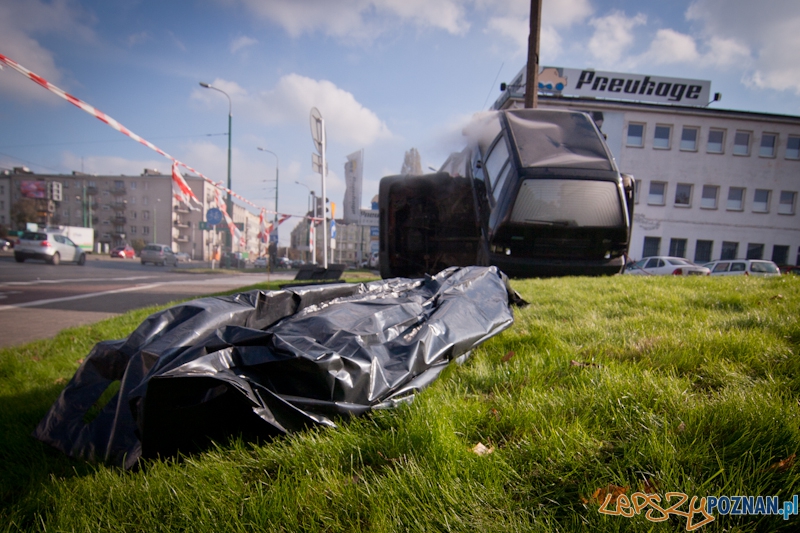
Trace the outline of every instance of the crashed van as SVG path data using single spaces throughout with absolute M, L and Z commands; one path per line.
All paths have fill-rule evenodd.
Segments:
M 545 277 L 575 275 L 611 275 L 623 271 L 631 234 L 634 197 L 634 177 L 620 173 L 601 133 L 587 113 L 560 110 L 514 109 L 481 114 L 463 131 L 468 141 L 465 149 L 450 156 L 437 173 L 419 176 L 391 176 L 381 179 L 379 195 L 380 221 L 380 267 L 383 278 L 432 274 L 451 266 L 494 265 L 511 277 Z

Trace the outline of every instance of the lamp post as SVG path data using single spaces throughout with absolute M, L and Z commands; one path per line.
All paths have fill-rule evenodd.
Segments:
M 154 211 L 153 232 L 153 241 L 154 243 L 158 243 L 157 236 L 157 225 L 158 221 L 157 212 L 157 205 L 162 201 L 159 197 L 154 204 L 153 207 Z
M 199 82 L 200 86 L 220 92 L 228 98 L 229 102 L 228 127 L 228 149 L 227 172 L 227 187 L 228 191 L 226 201 L 226 208 L 232 220 L 233 215 L 232 198 L 230 192 L 231 188 L 231 140 L 232 118 L 232 103 L 229 95 L 224 91 L 207 83 Z M 226 232 L 226 246 L 229 251 L 232 251 L 231 237 L 230 232 Z
M 309 195 L 310 205 L 307 204 L 307 212 L 311 212 L 313 205 L 313 213 L 312 220 L 308 222 L 309 231 L 311 231 L 311 226 L 315 223 L 314 219 L 316 216 L 316 207 L 315 192 L 308 186 L 296 180 L 295 183 L 304 187 L 309 191 Z M 316 241 L 310 246 L 312 257 L 312 263 L 315 263 L 315 255 Z M 306 260 L 308 260 L 308 255 L 306 255 Z
M 275 225 L 274 229 L 277 229 L 277 222 L 278 218 L 277 214 L 278 210 L 278 193 L 279 171 L 279 159 L 278 155 L 274 152 L 270 150 L 265 149 L 261 147 L 257 147 L 258 150 L 269 153 L 276 157 L 276 174 L 275 182 L 276 180 L 275 195 L 275 213 L 274 217 Z

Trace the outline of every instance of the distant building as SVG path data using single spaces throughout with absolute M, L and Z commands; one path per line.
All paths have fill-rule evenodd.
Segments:
M 208 209 L 215 206 L 215 187 L 199 177 L 185 176 L 186 181 L 198 199 L 203 202 L 203 210 L 195 209 L 173 199 L 171 174 L 162 174 L 153 169 L 145 169 L 140 176 L 97 176 L 75 172 L 70 175 L 53 175 L 35 174 L 23 166 L 0 175 L 0 223 L 11 227 L 11 206 L 22 197 L 32 198 L 46 211 L 46 199 L 40 192 L 46 190 L 48 182 L 57 181 L 62 184 L 62 201 L 55 203 L 55 210 L 50 216 L 50 224 L 90 227 L 95 229 L 95 241 L 104 249 L 128 243 L 139 237 L 146 242 L 168 244 L 176 252 L 186 252 L 196 260 L 207 260 L 214 244 L 224 244 L 227 228 L 217 233 L 199 228 Z M 233 241 L 233 250 L 257 254 L 259 250 L 258 233 L 258 216 L 251 213 L 244 207 L 234 204 L 232 220 L 239 225 L 246 241 L 244 247 Z M 44 210 L 38 222 L 45 223 Z
M 546 78 L 540 84 L 539 107 L 587 111 L 603 133 L 621 171 L 636 177 L 636 202 L 630 256 L 636 258 L 662 254 L 682 257 L 700 263 L 715 259 L 740 258 L 769 259 L 779 264 L 800 264 L 800 219 L 797 212 L 800 187 L 800 117 L 710 108 L 710 82 L 559 68 L 545 67 Z M 525 84 L 523 69 L 495 103 L 494 109 L 523 107 Z

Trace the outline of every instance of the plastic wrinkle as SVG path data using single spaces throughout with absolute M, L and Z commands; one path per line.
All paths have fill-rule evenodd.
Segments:
M 97 343 L 32 435 L 72 457 L 133 467 L 142 458 L 171 456 L 203 450 L 211 442 L 238 436 L 248 439 L 267 439 L 314 426 L 335 427 L 335 419 L 404 404 L 433 382 L 451 361 L 463 362 L 474 347 L 513 325 L 511 306 L 524 303 L 508 285 L 508 279 L 494 267 L 453 267 L 425 279 L 398 278 L 362 284 L 335 284 L 296 287 L 275 291 L 252 291 L 224 297 L 202 298 L 166 309 L 148 317 L 125 339 Z M 108 387 L 118 381 L 119 391 L 88 424 L 84 419 Z

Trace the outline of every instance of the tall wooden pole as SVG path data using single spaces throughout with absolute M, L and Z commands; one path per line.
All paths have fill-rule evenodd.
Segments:
M 539 38 L 541 22 L 541 14 L 542 0 L 531 0 L 529 41 L 526 80 L 526 88 L 524 106 L 526 108 L 536 108 L 538 105 L 538 81 L 539 59 Z

